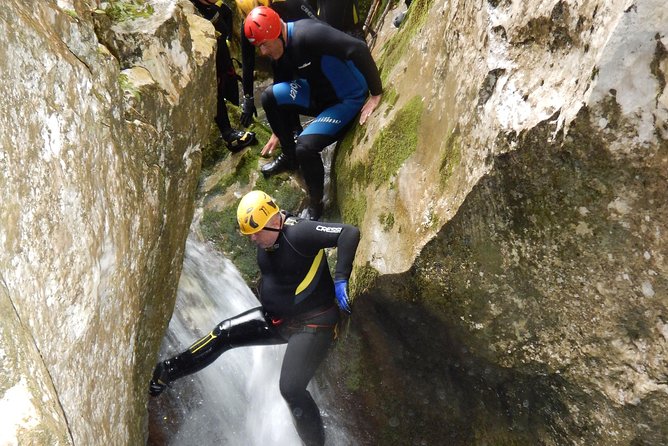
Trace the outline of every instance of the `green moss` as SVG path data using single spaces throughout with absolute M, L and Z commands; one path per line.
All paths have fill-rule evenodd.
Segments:
M 364 217 L 364 211 L 366 207 L 366 200 L 360 190 L 367 182 L 367 165 L 363 163 L 355 163 L 351 165 L 346 164 L 353 146 L 360 143 L 354 140 L 360 139 L 365 132 L 360 130 L 359 125 L 347 133 L 345 137 L 338 146 L 334 162 L 335 167 L 332 170 L 332 182 L 336 184 L 336 200 L 339 204 L 341 220 L 354 225 L 359 225 Z
M 659 87 L 657 90 L 657 100 L 659 95 L 663 92 L 666 86 L 666 73 L 663 73 L 661 69 L 662 62 L 668 57 L 668 52 L 665 47 L 661 40 L 661 36 L 658 32 L 655 36 L 656 44 L 654 56 L 652 61 L 650 64 L 650 70 L 659 83 Z
M 370 290 L 379 276 L 379 272 L 367 262 L 364 266 L 358 266 L 354 267 L 354 271 L 350 285 L 351 294 L 354 296 L 360 295 Z
M 216 124 L 212 123 L 208 139 L 202 149 L 202 173 L 204 177 L 209 174 L 212 167 L 219 161 L 229 157 L 231 153 L 227 148 L 225 143 L 220 136 L 220 132 Z M 258 148 L 264 146 L 271 135 L 271 130 L 263 124 L 255 121 L 247 130 L 255 133 L 258 143 L 250 150 L 248 150 L 243 154 L 250 157 L 243 162 L 251 167 L 260 157 Z M 239 108 L 231 104 L 227 104 L 228 114 L 231 124 L 235 128 L 240 128 L 239 120 L 240 112 Z M 248 168 L 251 170 L 257 166 Z
M 273 198 L 280 208 L 288 211 L 294 213 L 300 206 L 305 197 L 305 193 L 300 189 L 290 180 L 290 176 L 287 174 L 275 175 L 266 180 L 262 175 L 258 178 L 253 189 L 259 189 L 269 194 Z
M 249 283 L 253 283 L 257 279 L 259 272 L 256 262 L 256 248 L 249 238 L 241 234 L 238 229 L 236 218 L 236 208 L 239 202 L 237 201 L 232 205 L 220 211 L 205 210 L 200 223 L 200 228 L 205 239 L 213 242 L 216 248 L 224 252 L 228 258 L 233 262 L 244 278 Z
M 154 12 L 153 6 L 144 0 L 111 0 L 103 11 L 114 22 L 120 22 L 142 18 L 151 16 Z
M 439 171 L 441 175 L 440 178 L 440 183 L 441 187 L 445 186 L 455 169 L 461 162 L 461 136 L 459 130 L 455 129 L 445 140 L 443 146 L 440 151 L 441 156 L 440 159 Z
M 388 181 L 401 165 L 416 149 L 418 137 L 417 132 L 423 108 L 423 104 L 421 96 L 416 96 L 409 101 L 396 115 L 393 121 L 383 129 L 374 142 L 370 152 L 371 166 L 370 177 L 376 187 Z
M 360 138 L 357 133 L 348 135 L 343 141 L 339 147 L 335 162 L 334 172 L 345 172 L 343 176 L 339 175 L 334 179 L 337 185 L 337 200 L 339 204 L 343 220 L 351 224 L 360 225 L 363 220 L 367 208 L 366 195 L 362 192 L 369 184 L 373 184 L 377 187 L 387 181 L 399 168 L 408 157 L 414 152 L 417 145 L 417 132 L 423 108 L 422 97 L 416 96 L 407 103 L 402 109 L 398 111 L 393 121 L 385 127 L 374 141 L 367 158 L 372 162 L 358 162 L 346 166 L 347 159 L 355 138 Z
M 340 342 L 336 347 L 342 347 L 347 350 L 346 355 L 348 360 L 344 363 L 342 376 L 345 376 L 345 386 L 349 392 L 355 392 L 363 388 L 367 380 L 362 366 L 363 362 L 361 352 L 361 341 L 358 335 L 350 334 L 351 332 L 345 324 L 342 328 L 345 339 L 345 347 Z M 349 324 L 350 319 L 345 323 Z
M 388 76 L 399 60 L 404 59 L 406 54 L 408 54 L 412 51 L 413 37 L 421 31 L 426 20 L 428 11 L 431 7 L 433 0 L 413 0 L 405 18 L 399 29 L 385 45 L 381 56 L 378 63 L 381 74 L 381 78 L 384 85 L 388 84 Z
M 126 74 L 122 73 L 119 76 L 119 84 L 121 89 L 125 92 L 130 94 L 136 99 L 140 99 L 140 94 L 138 90 L 131 82 Z
M 390 213 L 382 213 L 379 217 L 379 222 L 381 225 L 384 231 L 386 232 L 390 231 L 393 227 L 395 222 L 394 218 L 394 214 Z
M 608 126 L 612 129 L 617 129 L 621 123 L 622 113 L 621 107 L 616 99 L 616 91 L 611 89 L 611 94 L 609 95 L 600 102 L 603 108 L 603 112 L 608 121 Z
M 206 176 L 210 173 L 210 169 L 214 166 L 216 162 L 227 157 L 229 152 L 227 149 L 223 141 L 219 138 L 219 132 L 216 126 L 212 125 L 207 142 L 202 146 L 202 176 Z
M 383 94 L 383 102 L 386 104 L 385 115 L 386 116 L 393 110 L 399 98 L 399 94 L 397 92 L 395 88 L 390 88 L 385 90 Z
M 337 192 L 342 221 L 356 226 L 360 226 L 364 217 L 367 205 L 365 195 L 360 192 L 356 192 L 356 186 L 350 184 L 344 188 L 339 188 Z
M 427 217 L 427 225 L 432 228 L 438 228 L 440 225 L 440 219 L 439 214 L 437 214 L 433 209 L 428 212 Z
M 75 10 L 65 9 L 64 12 L 71 17 L 76 19 L 78 16 L 77 12 Z
M 257 151 L 247 150 L 241 154 L 240 158 L 234 175 L 230 175 L 225 181 L 224 186 L 227 187 L 234 183 L 238 182 L 243 187 L 249 184 L 251 175 L 251 173 L 257 171 L 258 161 L 259 157 Z

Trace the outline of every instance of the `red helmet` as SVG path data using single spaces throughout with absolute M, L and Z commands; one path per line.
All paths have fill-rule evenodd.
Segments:
M 282 29 L 281 20 L 278 14 L 271 8 L 264 6 L 258 6 L 251 10 L 244 22 L 244 32 L 250 43 L 256 46 L 258 46 L 267 41 L 276 39 L 281 35 Z

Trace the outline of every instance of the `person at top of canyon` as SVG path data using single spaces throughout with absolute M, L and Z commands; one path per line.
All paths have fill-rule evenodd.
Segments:
M 317 14 L 319 19 L 327 23 L 335 28 L 361 40 L 365 40 L 362 21 L 360 14 L 358 0 L 317 0 Z
M 211 22 L 216 31 L 217 39 L 216 64 L 217 93 L 217 105 L 215 121 L 224 142 L 230 152 L 237 152 L 248 146 L 257 142 L 255 134 L 251 132 L 234 129 L 230 122 L 226 103 L 229 102 L 235 105 L 239 106 L 239 98 L 238 77 L 235 71 L 227 42 L 232 34 L 232 10 L 220 0 L 190 0 L 202 16 Z
M 245 195 L 238 204 L 237 219 L 241 233 L 250 237 L 257 247 L 257 261 L 261 276 L 258 289 L 258 295 L 261 306 L 244 312 L 220 323 L 207 335 L 198 340 L 185 351 L 156 365 L 149 387 L 149 395 L 156 396 L 161 394 L 169 383 L 201 370 L 215 361 L 223 352 L 236 347 L 264 345 L 287 344 L 281 368 L 279 389 L 290 410 L 299 436 L 306 446 L 323 446 L 325 439 L 324 427 L 318 407 L 307 388 L 316 371 L 326 356 L 335 338 L 335 330 L 340 318 L 340 311 L 351 314 L 351 301 L 348 294 L 348 281 L 352 271 L 352 265 L 360 238 L 360 232 L 356 227 L 345 224 L 316 222 L 295 217 L 279 209 L 273 198 L 261 191 L 255 190 Z M 325 249 L 337 247 L 337 256 L 333 279 L 330 272 Z
M 249 41 L 259 49 L 262 55 L 285 63 L 290 69 L 292 78 L 279 80 L 263 91 L 261 102 L 273 133 L 261 153 L 265 155 L 271 154 L 280 143 L 282 153 L 274 160 L 262 166 L 261 171 L 265 177 L 288 171 L 300 170 L 310 198 L 302 217 L 314 220 L 320 219 L 323 209 L 324 181 L 324 168 L 320 153 L 324 148 L 342 138 L 353 123 L 354 118 L 359 115 L 359 124 L 363 125 L 379 104 L 382 94 L 382 85 L 378 69 L 365 42 L 336 29 L 318 20 L 306 19 L 286 23 L 270 8 L 260 6 L 253 9 L 245 19 L 244 32 Z M 316 117 L 296 138 L 290 113 Z

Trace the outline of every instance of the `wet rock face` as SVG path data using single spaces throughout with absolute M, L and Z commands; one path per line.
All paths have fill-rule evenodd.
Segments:
M 95 3 L 82 1 L 32 2 L 9 0 L 0 9 L 0 28 L 4 41 L 0 51 L 2 122 L 0 126 L 0 266 L 2 318 L 0 392 L 0 412 L 15 414 L 2 425 L 0 444 L 141 444 L 144 440 L 146 385 L 159 342 L 172 309 L 200 164 L 199 145 L 208 132 L 215 106 L 214 38 L 211 27 L 174 2 L 160 2 L 151 17 L 118 24 L 100 18 Z M 126 54 L 113 44 L 121 40 L 142 46 Z
M 655 412 L 657 404 L 665 408 L 668 403 L 666 353 L 666 275 L 661 252 L 665 252 L 666 206 L 668 179 L 665 169 L 644 160 L 666 158 L 666 148 L 656 147 L 642 157 L 612 157 L 598 132 L 587 125 L 591 116 L 584 111 L 576 120 L 565 143 L 544 145 L 539 153 L 536 144 L 547 139 L 551 126 L 543 124 L 517 139 L 517 149 L 498 159 L 492 172 L 470 193 L 457 216 L 426 246 L 410 274 L 415 287 L 409 294 L 442 316 L 449 333 L 484 363 L 490 362 L 524 378 L 532 376 L 539 384 L 556 378 L 562 385 L 530 390 L 539 401 L 551 401 L 541 419 L 548 430 L 535 433 L 540 441 L 554 440 L 558 444 L 629 444 L 635 440 L 659 445 L 667 439 L 665 411 Z
M 614 156 L 607 149 L 607 134 L 590 126 L 594 116 L 585 109 L 573 122 L 567 137 L 558 134 L 558 142 L 546 143 L 555 133 L 554 123 L 546 122 L 512 139 L 515 149 L 497 158 L 494 167 L 469 194 L 456 215 L 424 248 L 411 269 L 406 273 L 379 276 L 371 292 L 356 300 L 354 322 L 332 361 L 346 393 L 357 396 L 349 411 L 366 420 L 361 431 L 369 438 L 385 437 L 388 442 L 418 438 L 426 444 L 439 444 L 438 437 L 448 439 L 448 444 L 637 444 L 660 445 L 667 441 L 666 416 L 668 407 L 667 322 L 667 278 L 663 254 L 666 250 L 668 175 L 661 161 L 668 158 L 667 147 L 658 144 L 640 155 Z
M 668 277 L 665 259 L 668 212 L 668 165 L 666 77 L 668 71 L 666 5 L 658 1 L 632 5 L 619 2 L 542 2 L 538 4 L 481 1 L 476 15 L 463 14 L 454 3 L 431 5 L 442 21 L 426 21 L 423 32 L 444 37 L 447 56 L 428 43 L 418 44 L 426 53 L 420 74 L 440 73 L 440 86 L 433 85 L 427 76 L 409 81 L 426 89 L 422 126 L 415 151 L 387 184 L 369 192 L 357 272 L 368 276 L 369 265 L 380 273 L 357 301 L 350 337 L 336 353 L 343 364 L 340 374 L 357 378 L 341 384 L 364 403 L 349 410 L 363 418 L 364 408 L 374 407 L 366 435 L 392 438 L 397 443 L 438 444 L 439 434 L 457 444 L 565 444 L 658 445 L 668 443 Z M 438 158 L 453 147 L 424 142 L 448 141 L 455 127 L 460 155 L 443 182 L 425 180 L 446 177 Z M 396 87 L 399 99 L 414 94 L 397 70 L 387 88 Z M 378 204 L 395 211 L 393 228 L 383 229 L 378 223 Z M 420 210 L 429 209 L 441 218 L 439 225 L 420 225 Z M 413 53 L 396 66 L 414 74 Z M 486 36 L 465 47 L 471 35 Z

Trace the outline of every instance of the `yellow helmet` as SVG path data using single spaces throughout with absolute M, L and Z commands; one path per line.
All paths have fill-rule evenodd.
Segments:
M 271 4 L 271 0 L 236 0 L 236 4 L 242 18 L 243 19 L 247 17 L 251 10 L 258 6 L 268 6 Z
M 279 209 L 272 198 L 262 191 L 256 190 L 248 193 L 241 199 L 237 209 L 237 218 L 241 233 L 247 235 L 256 233 L 263 229 L 272 216 L 278 213 Z

